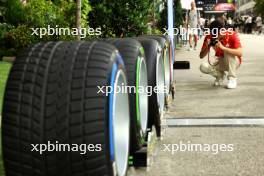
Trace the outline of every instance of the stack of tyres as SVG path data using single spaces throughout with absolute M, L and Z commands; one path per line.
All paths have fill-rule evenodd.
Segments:
M 154 124 L 158 138 L 160 136 L 161 124 L 161 116 L 164 110 L 165 94 L 171 81 L 168 77 L 168 65 L 169 47 L 163 37 L 152 36 L 152 40 L 148 37 L 116 39 L 101 41 L 75 42 L 55 42 L 39 43 L 23 51 L 16 59 L 11 70 L 6 87 L 3 106 L 2 133 L 2 139 L 4 162 L 6 176 L 20 175 L 33 176 L 57 176 L 98 175 L 123 176 L 127 174 L 129 156 L 141 149 L 146 143 L 148 131 Z M 150 86 L 152 91 L 146 91 Z
M 129 96 L 127 93 L 117 94 L 113 90 L 107 97 L 102 92 L 98 93 L 98 86 L 109 86 L 114 90 L 119 86 L 128 84 L 124 64 L 120 54 L 115 47 L 109 44 L 101 42 L 49 42 L 47 43 L 39 43 L 28 49 L 18 56 L 10 73 L 6 89 L 3 109 L 2 132 L 4 164 L 7 176 L 19 175 L 34 176 L 51 176 L 108 175 L 117 175 L 121 176 L 126 175 L 128 163 L 130 131 L 130 117 Z M 53 151 L 40 153 L 39 150 L 32 151 L 32 144 L 47 144 L 47 142 L 54 144 L 69 144 L 65 152 Z M 80 148 L 83 144 L 87 145 L 85 149 L 86 154 L 80 154 Z M 77 144 L 77 148 L 73 149 L 73 144 Z
M 164 110 L 165 98 L 166 89 L 165 82 L 164 67 L 164 63 L 162 55 L 162 49 L 157 41 L 152 39 L 139 37 L 141 38 L 137 38 L 137 39 L 142 45 L 145 51 L 146 58 L 147 62 L 148 78 L 148 85 L 152 87 L 152 92 L 150 97 L 149 98 L 149 120 L 148 125 L 149 129 L 152 129 L 152 125 L 154 125 L 156 129 L 156 133 L 159 138 L 161 135 L 161 117 Z

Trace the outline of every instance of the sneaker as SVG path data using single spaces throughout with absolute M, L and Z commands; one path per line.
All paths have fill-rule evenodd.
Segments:
M 235 89 L 237 86 L 237 79 L 233 78 L 229 79 L 229 81 L 227 85 L 227 88 L 230 89 Z
M 197 46 L 194 46 L 194 50 L 197 50 Z
M 188 51 L 192 51 L 193 50 L 191 45 L 188 49 Z

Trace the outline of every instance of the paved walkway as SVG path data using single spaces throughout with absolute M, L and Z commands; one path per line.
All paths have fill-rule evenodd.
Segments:
M 216 88 L 212 86 L 214 78 L 209 75 L 202 74 L 199 70 L 199 66 L 202 61 L 198 58 L 199 50 L 191 52 L 185 51 L 181 51 L 176 54 L 176 60 L 188 60 L 191 64 L 191 70 L 175 70 L 176 88 L 176 99 L 170 109 L 170 116 L 174 118 L 188 117 L 192 118 L 199 117 L 216 117 L 235 116 L 237 117 L 242 116 L 255 117 L 264 116 L 264 110 L 263 106 L 264 102 L 264 36 L 244 35 L 240 35 L 240 36 L 244 51 L 244 61 L 238 72 L 238 88 L 235 90 L 230 90 L 223 88 Z M 199 41 L 199 47 L 200 49 L 202 41 Z
M 207 75 L 204 75 L 199 72 L 199 65 L 201 61 L 198 57 L 199 51 L 187 52 L 189 51 L 179 51 L 176 56 L 178 60 L 189 60 L 191 64 L 191 70 L 179 70 L 175 71 L 176 87 L 176 99 L 172 104 L 167 117 L 169 125 L 166 130 L 163 140 L 158 143 L 156 150 L 156 157 L 154 157 L 154 162 L 147 173 L 141 175 L 158 176 L 242 176 L 264 176 L 264 129 L 262 116 L 264 118 L 264 36 L 240 35 L 244 51 L 244 62 L 239 71 L 238 89 L 234 90 L 229 90 L 225 88 L 216 88 L 212 86 L 213 78 Z M 197 152 L 189 151 L 172 153 L 169 149 L 171 149 L 174 143 L 174 149 L 181 144 L 191 144 L 214 145 L 219 147 L 220 144 L 231 145 L 233 150 L 229 152 L 220 152 L 216 155 L 211 152 Z M 180 124 L 180 120 L 182 124 L 184 120 L 189 122 L 191 126 L 176 126 Z M 241 123 L 249 123 L 245 126 L 240 124 L 239 126 L 233 125 L 239 121 Z M 215 126 L 214 122 L 222 123 L 226 122 L 227 124 Z M 203 125 L 197 126 L 198 122 Z M 201 46 L 201 40 L 198 45 Z M 251 122 L 253 126 L 250 126 Z

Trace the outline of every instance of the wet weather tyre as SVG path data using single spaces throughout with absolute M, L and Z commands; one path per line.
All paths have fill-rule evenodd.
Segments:
M 127 84 L 123 61 L 116 48 L 111 45 L 100 42 L 49 42 L 47 43 L 39 43 L 28 49 L 18 56 L 11 70 L 8 80 L 4 98 L 2 128 L 3 155 L 6 174 L 8 176 L 18 175 L 23 176 L 56 176 L 61 175 L 65 176 L 96 175 L 126 175 L 129 148 L 129 102 L 127 94 L 115 94 L 113 90 L 107 97 L 104 93 L 98 92 L 98 86 L 108 86 L 115 90 L 118 85 Z M 32 144 L 66 144 L 66 152 L 53 151 L 44 151 L 41 155 L 39 149 L 32 151 Z M 122 103 L 122 110 L 116 105 Z
M 160 137 L 161 133 L 161 117 L 163 113 L 164 109 L 165 94 L 166 90 L 165 87 L 164 66 L 163 60 L 161 54 L 162 49 L 161 48 L 159 44 L 156 40 L 143 38 L 137 38 L 137 39 L 142 45 L 145 51 L 146 61 L 147 59 L 148 81 L 148 85 L 152 87 L 152 90 L 151 95 L 149 98 L 149 121 L 148 125 L 149 129 L 152 129 L 152 125 L 155 125 L 156 131 L 157 136 Z
M 143 38 L 152 39 L 157 40 L 160 45 L 162 49 L 162 55 L 164 62 L 164 69 L 165 85 L 167 90 L 166 94 L 167 96 L 170 92 L 170 87 L 172 83 L 171 82 L 171 74 L 172 64 L 170 58 L 169 42 L 166 36 L 154 35 L 144 35 Z
M 148 97 L 147 93 L 148 79 L 146 62 L 145 57 L 144 50 L 141 44 L 137 41 L 133 39 L 115 39 L 113 40 L 107 40 L 112 44 L 118 49 L 124 61 L 127 73 L 128 81 L 128 85 L 130 87 L 127 91 L 133 90 L 129 92 L 130 100 L 130 106 L 131 128 L 131 145 L 130 149 L 133 154 L 136 150 L 140 150 L 145 143 L 145 138 L 147 133 L 148 113 Z

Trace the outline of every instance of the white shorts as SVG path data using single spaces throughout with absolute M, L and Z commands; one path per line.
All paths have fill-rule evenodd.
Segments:
M 188 28 L 188 35 L 198 35 L 198 28 Z

